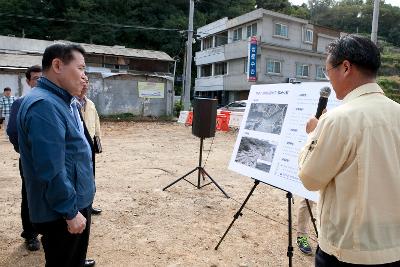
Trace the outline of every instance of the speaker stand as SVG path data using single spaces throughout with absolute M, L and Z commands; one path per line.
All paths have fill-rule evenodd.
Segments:
M 292 242 L 292 206 L 293 196 L 291 192 L 285 190 L 280 188 L 273 185 L 267 184 L 275 188 L 285 191 L 288 205 L 288 240 L 287 255 L 289 263 L 289 267 L 292 267 L 293 250 L 294 250 Z M 235 222 L 239 217 L 243 215 L 242 212 L 246 204 L 256 188 L 259 185 L 260 181 L 256 179 L 254 179 L 254 184 L 250 192 L 241 206 L 234 216 L 233 220 L 223 235 L 215 248 L 215 250 L 217 250 L 227 234 Z
M 200 145 L 199 162 L 198 166 L 183 176 L 179 178 L 167 186 L 163 188 L 163 192 L 164 191 L 176 183 L 182 180 L 184 180 L 189 183 L 198 188 L 199 189 L 212 183 L 228 198 L 230 197 L 227 194 L 218 184 L 205 170 L 202 166 L 202 162 L 203 142 L 204 138 L 200 136 Z M 197 169 L 198 173 L 197 185 L 187 180 L 186 177 L 191 174 L 195 172 Z M 212 181 L 208 183 L 201 186 L 200 183 L 200 177 L 203 176 L 203 180 L 204 180 L 206 175 L 210 180 Z

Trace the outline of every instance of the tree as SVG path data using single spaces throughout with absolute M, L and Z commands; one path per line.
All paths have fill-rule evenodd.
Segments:
M 278 12 L 282 11 L 287 10 L 291 7 L 289 0 L 256 0 L 257 6 L 259 8 L 263 8 L 269 10 Z

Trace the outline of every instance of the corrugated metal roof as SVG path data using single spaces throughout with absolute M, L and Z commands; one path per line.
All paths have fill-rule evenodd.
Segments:
M 85 49 L 88 54 L 95 54 L 108 55 L 129 57 L 142 58 L 154 60 L 169 61 L 175 61 L 166 53 L 161 51 L 145 50 L 138 49 L 126 48 L 122 46 L 107 46 L 90 44 L 80 43 L 76 43 L 81 45 Z M 0 50 L 16 51 L 30 53 L 36 53 L 43 54 L 46 47 L 55 43 L 74 43 L 69 41 L 63 40 L 50 41 L 33 39 L 14 37 L 4 36 L 0 36 Z
M 11 54 L 0 54 L 0 67 L 3 68 L 7 67 L 14 68 L 27 68 L 33 65 L 41 65 L 42 56 L 38 55 L 31 55 Z
M 118 46 L 106 46 L 87 44 L 81 44 L 82 46 L 88 54 L 99 54 L 112 55 L 129 57 L 142 58 L 157 60 L 166 61 L 174 61 L 169 55 L 164 52 L 159 51 L 147 50 L 134 49 L 130 48 L 125 48 Z

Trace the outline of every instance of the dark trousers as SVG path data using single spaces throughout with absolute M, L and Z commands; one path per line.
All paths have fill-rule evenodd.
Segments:
M 27 198 L 27 194 L 24 180 L 22 167 L 21 160 L 19 160 L 19 168 L 20 174 L 22 181 L 21 196 L 22 194 L 21 209 L 21 215 L 23 232 L 21 233 L 21 237 L 26 238 L 24 239 L 29 239 L 37 237 L 38 235 L 33 226 L 30 219 L 28 203 Z
M 80 234 L 70 234 L 67 229 L 67 223 L 63 218 L 56 221 L 34 224 L 34 226 L 42 236 L 41 240 L 45 254 L 46 263 L 45 267 L 83 267 L 85 262 L 87 251 L 90 231 L 91 219 L 91 206 L 90 206 L 80 211 L 83 216 L 87 219 L 85 230 Z
M 352 264 L 339 261 L 337 258 L 322 251 L 318 246 L 316 251 L 315 262 L 315 266 L 318 267 L 359 267 L 363 266 L 374 267 L 400 267 L 400 261 L 384 264 L 372 265 Z

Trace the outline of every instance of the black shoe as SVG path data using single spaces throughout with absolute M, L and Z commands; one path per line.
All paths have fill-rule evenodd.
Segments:
M 26 239 L 25 242 L 26 248 L 30 251 L 36 251 L 40 249 L 40 243 L 37 237 L 32 237 L 34 238 Z
M 86 267 L 96 266 L 95 265 L 95 260 L 90 259 L 86 259 L 84 265 Z
M 97 215 L 101 213 L 102 211 L 102 210 L 98 208 L 93 208 L 92 206 L 92 211 L 90 212 L 94 215 Z

